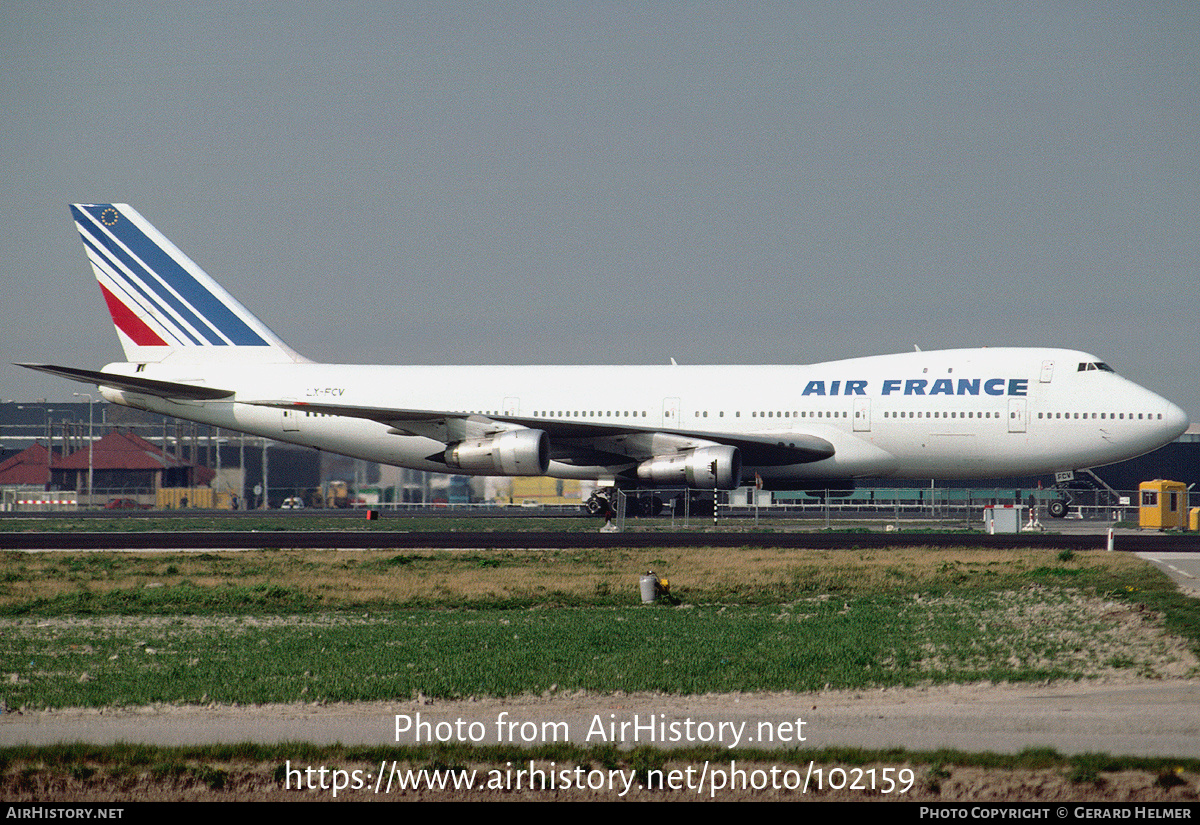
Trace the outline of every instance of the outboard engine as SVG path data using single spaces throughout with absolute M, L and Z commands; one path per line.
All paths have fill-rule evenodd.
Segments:
M 449 466 L 465 470 L 512 476 L 536 476 L 545 475 L 549 466 L 550 445 L 548 436 L 544 431 L 531 429 L 510 430 L 487 438 L 466 440 L 449 445 L 444 453 L 444 460 Z

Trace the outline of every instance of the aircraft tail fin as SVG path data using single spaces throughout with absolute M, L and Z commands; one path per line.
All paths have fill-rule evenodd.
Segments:
M 281 363 L 306 361 L 273 333 L 266 326 L 128 204 L 72 204 L 72 215 L 129 362 L 159 362 L 168 359 L 206 361 L 225 360 L 242 362 Z

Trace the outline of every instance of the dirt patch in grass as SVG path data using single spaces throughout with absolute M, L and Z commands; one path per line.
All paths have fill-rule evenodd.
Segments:
M 1073 589 L 1047 587 L 1035 584 L 1017 591 L 1003 591 L 967 599 L 961 595 L 915 596 L 911 610 L 920 614 L 915 622 L 932 640 L 924 644 L 926 654 L 919 666 L 926 673 L 959 672 L 1004 664 L 1011 668 L 1060 669 L 1084 673 L 1090 678 L 1129 675 L 1154 679 L 1191 677 L 1200 672 L 1200 662 L 1184 640 L 1164 633 L 1160 616 L 1142 604 L 1092 597 Z M 976 627 L 978 633 L 965 645 L 937 645 L 938 626 Z

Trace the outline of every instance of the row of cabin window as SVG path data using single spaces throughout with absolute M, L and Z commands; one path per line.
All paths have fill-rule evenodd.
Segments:
M 748 414 L 753 418 L 845 418 L 849 415 L 844 411 L 752 411 Z M 708 418 L 708 411 L 696 411 L 693 415 L 697 418 Z M 736 411 L 733 417 L 741 417 L 742 411 Z M 717 412 L 717 417 L 724 417 L 724 411 Z
M 749 417 L 774 418 L 847 418 L 849 414 L 845 411 L 752 411 Z M 555 417 L 560 418 L 585 417 L 647 417 L 648 413 L 644 411 L 624 411 L 599 413 L 592 411 L 585 412 L 573 411 L 534 411 L 532 417 Z M 709 411 L 695 411 L 694 416 L 698 418 L 709 418 Z M 725 417 L 725 412 L 720 410 L 715 417 Z M 733 417 L 741 417 L 741 411 L 736 411 Z
M 752 411 L 749 417 L 770 418 L 847 418 L 849 414 L 845 411 Z M 590 412 L 535 411 L 532 417 L 556 417 L 560 418 L 579 417 L 628 417 L 632 415 L 629 411 L 613 413 L 609 412 L 602 413 Z M 709 411 L 695 411 L 694 416 L 698 418 L 709 418 Z M 633 411 L 632 417 L 647 417 L 647 411 Z M 716 417 L 725 417 L 725 411 L 719 411 Z M 736 411 L 733 417 L 741 417 L 741 411 Z
M 1090 419 L 1132 420 L 1136 418 L 1134 413 L 1078 413 L 1046 413 L 1038 412 L 1038 418 L 1042 419 L 1044 414 L 1046 419 Z M 1136 420 L 1162 420 L 1162 414 L 1151 414 L 1137 413 Z
M 884 411 L 883 418 L 994 418 L 998 419 L 1003 416 L 998 412 L 941 412 L 888 412 Z M 1038 418 L 1050 420 L 1069 419 L 1077 420 L 1081 419 L 1120 420 L 1135 420 L 1135 413 L 1113 413 L 1050 413 L 1038 412 Z M 1162 420 L 1162 414 L 1151 414 L 1137 413 L 1136 420 Z
M 1001 414 L 988 411 L 978 413 L 972 412 L 895 412 L 883 411 L 883 418 L 1002 418 Z M 751 417 L 778 418 L 845 418 L 849 415 L 844 411 L 801 411 L 751 411 Z M 540 411 L 533 413 L 533 417 L 599 417 L 597 412 L 567 412 Z M 1038 419 L 1088 419 L 1089 413 L 1048 413 L 1038 412 Z M 647 411 L 619 411 L 614 413 L 610 411 L 604 413 L 604 417 L 647 417 Z M 1090 418 L 1104 420 L 1126 420 L 1126 413 L 1101 413 L 1091 412 Z M 1137 413 L 1136 420 L 1161 420 L 1163 415 Z M 306 417 L 331 417 L 324 414 L 306 411 Z M 708 418 L 708 411 L 695 411 L 695 418 Z M 1128 420 L 1134 420 L 1136 414 L 1128 413 Z M 478 414 L 494 415 L 493 410 Z M 724 411 L 720 411 L 718 417 L 724 417 Z M 739 410 L 734 417 L 742 416 Z
M 890 412 L 886 411 L 882 413 L 884 418 L 979 418 L 998 419 L 1002 417 L 1001 413 L 988 411 L 976 413 L 972 411 L 966 412 Z
M 647 417 L 648 413 L 645 411 L 616 411 L 618 412 L 607 411 L 602 413 L 593 411 L 586 412 L 574 411 L 536 411 L 531 415 L 534 417 L 554 417 L 559 418 L 582 417 L 639 417 Z

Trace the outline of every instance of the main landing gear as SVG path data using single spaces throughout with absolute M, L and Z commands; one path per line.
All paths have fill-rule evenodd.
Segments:
M 583 505 L 584 510 L 590 515 L 595 516 L 602 516 L 615 510 L 611 501 L 615 496 L 615 488 L 597 488 Z
M 651 493 L 640 493 L 635 490 L 624 491 L 625 509 L 626 518 L 639 516 L 650 517 L 660 515 L 664 509 L 665 505 L 661 497 Z M 614 487 L 598 488 L 582 506 L 589 515 L 601 517 L 609 513 L 615 513 L 618 499 L 618 490 Z

